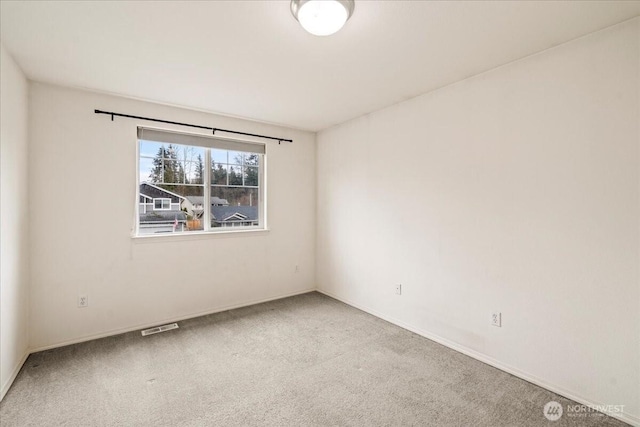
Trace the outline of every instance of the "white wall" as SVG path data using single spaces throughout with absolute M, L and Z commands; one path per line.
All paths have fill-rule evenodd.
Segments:
M 27 130 L 28 96 L 28 84 L 24 75 L 4 47 L 0 43 L 0 237 L 0 399 L 2 399 L 18 372 L 28 353 L 28 305 L 29 287 L 28 238 L 28 216 L 29 212 L 28 195 L 28 134 Z
M 318 133 L 317 282 L 322 291 L 584 402 L 625 405 L 627 420 L 640 421 L 640 380 L 639 191 L 640 187 L 639 130 L 640 20 L 633 20 Z M 503 328 L 491 327 L 489 321 L 492 310 L 503 312 Z M 403 296 L 393 295 L 395 283 L 403 284 Z
M 116 97 L 36 83 L 32 83 L 30 102 L 31 158 L 30 175 L 32 287 L 31 310 L 31 348 L 38 349 L 117 332 L 315 289 L 315 134 L 306 132 Z M 153 126 L 159 124 L 119 118 L 112 122 L 108 116 L 94 114 L 94 109 L 104 110 L 292 138 L 294 144 L 267 142 L 268 176 L 268 215 L 270 231 L 244 234 L 137 240 L 131 238 L 134 216 L 136 181 L 136 125 L 143 124 Z M 89 294 L 89 308 L 76 308 L 79 293 Z M 162 128 L 190 129 L 160 124 Z

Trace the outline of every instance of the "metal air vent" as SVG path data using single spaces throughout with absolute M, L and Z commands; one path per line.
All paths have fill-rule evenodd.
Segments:
M 171 330 L 179 328 L 177 323 L 171 323 L 173 324 L 168 324 L 156 327 L 151 328 L 141 331 L 142 336 L 145 336 L 154 334 Z

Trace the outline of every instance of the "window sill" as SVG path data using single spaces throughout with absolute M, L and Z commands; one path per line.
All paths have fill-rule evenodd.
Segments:
M 132 235 L 131 238 L 136 243 L 164 242 L 175 241 L 179 241 L 199 239 L 234 237 L 244 236 L 254 234 L 260 234 L 267 233 L 271 230 L 262 228 L 260 229 L 249 229 L 221 231 L 212 231 L 169 233 L 142 235 Z

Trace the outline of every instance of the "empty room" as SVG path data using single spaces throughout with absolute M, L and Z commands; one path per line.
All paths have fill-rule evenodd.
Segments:
M 0 1 L 0 426 L 640 426 L 640 1 L 414 1 L 387 0 L 141 1 Z

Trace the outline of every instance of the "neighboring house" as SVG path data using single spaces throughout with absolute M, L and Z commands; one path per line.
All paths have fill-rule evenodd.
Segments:
M 257 226 L 259 222 L 258 211 L 258 206 L 214 206 L 211 207 L 212 219 L 212 227 L 229 227 L 252 226 Z
M 140 213 L 139 216 L 139 227 L 141 235 L 142 234 L 167 233 L 185 231 L 187 219 L 185 212 L 179 211 L 150 211 L 152 212 Z
M 229 203 L 226 199 L 222 199 L 214 196 L 215 197 L 211 197 L 211 205 L 214 206 L 228 206 L 229 204 Z
M 204 196 L 186 196 L 186 199 L 197 209 L 203 209 L 204 205 Z M 211 197 L 211 206 L 228 206 L 229 202 L 225 199 L 220 198 L 215 196 Z
M 140 205 L 140 213 L 144 213 L 156 211 L 181 211 L 181 205 L 185 199 L 184 197 L 150 183 L 140 183 L 140 197 L 139 201 Z
M 139 205 L 139 227 L 142 234 L 164 233 L 187 230 L 188 222 L 187 218 L 200 221 L 204 212 L 204 196 L 182 196 L 153 184 L 145 182 L 140 184 Z M 211 197 L 211 227 L 230 227 L 257 226 L 259 222 L 258 206 L 229 206 L 228 200 L 215 197 Z
M 185 196 L 185 197 L 182 203 L 182 207 L 186 210 L 189 215 L 195 219 L 199 219 L 202 218 L 204 212 L 204 208 L 203 204 L 204 198 L 203 196 Z
M 145 234 L 162 233 L 181 231 L 185 230 L 187 218 L 186 214 L 181 210 L 186 199 L 182 196 L 159 187 L 150 183 L 140 183 L 139 206 L 139 226 L 141 233 Z
M 193 206 L 193 209 L 196 209 L 203 210 L 204 206 L 204 197 L 202 196 L 186 196 L 187 201 Z
M 181 204 L 182 208 L 186 210 L 189 215 L 196 219 L 202 218 L 204 211 L 204 196 L 185 196 L 185 200 Z M 215 197 L 211 197 L 211 206 L 229 206 L 228 200 L 219 198 L 214 196 Z

